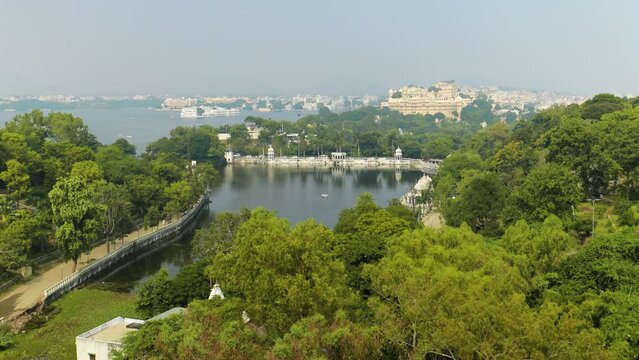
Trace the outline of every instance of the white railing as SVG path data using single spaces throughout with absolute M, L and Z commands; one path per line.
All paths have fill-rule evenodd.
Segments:
M 74 288 L 84 283 L 92 277 L 115 263 L 124 257 L 157 241 L 173 235 L 181 230 L 192 221 L 208 201 L 208 197 L 205 193 L 194 206 L 180 217 L 176 222 L 172 223 L 167 226 L 152 233 L 143 236 L 133 241 L 95 261 L 71 275 L 60 281 L 44 291 L 43 304 L 46 304 Z

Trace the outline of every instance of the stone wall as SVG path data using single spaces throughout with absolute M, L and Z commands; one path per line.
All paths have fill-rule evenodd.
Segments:
M 186 212 L 175 222 L 155 232 L 146 235 L 122 247 L 95 261 L 49 288 L 45 290 L 42 305 L 45 306 L 54 300 L 60 297 L 71 290 L 86 283 L 97 275 L 105 272 L 105 271 L 114 267 L 125 258 L 133 254 L 141 254 L 149 250 L 152 245 L 160 243 L 172 238 L 190 225 L 204 207 L 208 202 L 208 197 L 205 193 L 191 209 Z

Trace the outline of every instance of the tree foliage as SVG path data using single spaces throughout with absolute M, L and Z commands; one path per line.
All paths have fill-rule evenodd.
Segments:
M 96 240 L 99 232 L 99 216 L 104 209 L 103 205 L 95 202 L 95 192 L 87 183 L 85 179 L 80 177 L 70 177 L 59 180 L 49 194 L 54 220 L 57 226 L 55 234 L 55 240 L 66 258 L 73 261 L 75 271 L 79 257 L 83 252 L 88 250 L 92 241 Z

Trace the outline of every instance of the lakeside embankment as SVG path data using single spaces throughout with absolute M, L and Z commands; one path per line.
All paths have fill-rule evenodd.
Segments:
M 120 241 L 116 242 L 113 250 L 107 253 L 107 243 L 103 244 L 94 248 L 79 261 L 77 271 L 72 273 L 73 264 L 69 262 L 58 262 L 50 265 L 40 273 L 27 280 L 12 287 L 0 297 L 0 317 L 8 321 L 14 320 L 24 313 L 35 308 L 46 301 L 47 297 L 54 298 L 76 286 L 81 285 L 97 274 L 117 265 L 117 262 L 133 251 L 147 250 L 147 245 L 175 236 L 177 231 L 190 224 L 208 200 L 208 196 L 203 196 L 193 207 L 175 222 L 168 222 L 149 229 L 139 230 L 129 234 Z M 140 242 L 145 242 L 140 246 L 133 246 Z M 112 261 L 106 262 L 107 257 Z M 121 258 L 118 253 L 122 253 Z
M 277 167 L 297 167 L 320 168 L 339 167 L 357 169 L 406 169 L 419 170 L 429 174 L 435 174 L 437 169 L 438 163 L 431 160 L 411 159 L 402 159 L 378 157 L 357 157 L 349 158 L 344 155 L 340 158 L 330 157 L 324 155 L 317 157 L 279 157 L 251 156 L 231 157 L 227 154 L 226 158 L 228 162 L 234 165 L 270 166 Z

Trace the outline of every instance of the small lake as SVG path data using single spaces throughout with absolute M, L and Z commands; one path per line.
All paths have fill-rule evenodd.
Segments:
M 324 168 L 320 169 L 228 166 L 222 170 L 220 184 L 214 188 L 210 195 L 211 203 L 209 209 L 198 222 L 196 227 L 206 227 L 216 212 L 237 211 L 244 207 L 251 209 L 260 206 L 277 211 L 278 216 L 288 218 L 292 225 L 311 217 L 332 228 L 336 224 L 339 213 L 344 208 L 353 207 L 358 196 L 363 192 L 371 193 L 379 205 L 386 206 L 389 200 L 400 197 L 422 177 L 421 171 L 405 170 L 357 169 L 353 170 Z M 142 283 L 161 268 L 166 268 L 171 276 L 175 275 L 182 266 L 192 263 L 190 242 L 194 232 L 190 232 L 149 256 L 142 258 L 107 277 L 104 281 L 109 288 L 118 288 L 126 291 L 137 290 Z M 328 194 L 328 198 L 323 198 L 320 194 Z
M 273 210 L 294 224 L 311 217 L 332 228 L 335 224 L 341 209 L 352 207 L 361 192 L 370 192 L 379 204 L 385 207 L 390 199 L 401 197 L 423 175 L 418 171 L 403 171 L 372 169 L 349 170 L 324 168 L 320 169 L 296 168 L 240 167 L 225 167 L 221 174 L 222 179 L 210 195 L 211 203 L 209 208 L 197 222 L 196 228 L 206 227 L 215 213 L 225 211 L 237 211 L 244 207 L 251 209 L 260 206 Z M 79 108 L 59 111 L 70 112 L 82 119 L 102 143 L 111 143 L 120 136 L 129 136 L 139 153 L 143 152 L 147 144 L 169 134 L 170 130 L 178 126 L 194 126 L 200 124 L 217 125 L 242 123 L 247 116 L 254 116 L 293 121 L 309 113 L 287 112 L 261 113 L 246 110 L 235 116 L 194 119 L 181 119 L 177 111 L 161 111 L 138 107 L 111 109 Z M 139 259 L 113 273 L 104 280 L 108 288 L 118 288 L 126 291 L 135 290 L 147 279 L 161 268 L 166 268 L 171 276 L 175 275 L 181 267 L 193 262 L 190 242 L 195 232 L 191 231 L 150 255 Z M 19 113 L 0 111 L 0 126 Z M 326 199 L 320 194 L 329 194 Z

